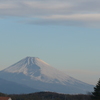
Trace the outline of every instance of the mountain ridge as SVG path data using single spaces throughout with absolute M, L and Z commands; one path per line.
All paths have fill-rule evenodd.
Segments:
M 33 93 L 39 91 L 39 90 L 31 88 L 25 85 L 16 83 L 11 81 L 10 81 L 0 78 L 0 92 L 8 94 L 18 94 L 29 93 Z

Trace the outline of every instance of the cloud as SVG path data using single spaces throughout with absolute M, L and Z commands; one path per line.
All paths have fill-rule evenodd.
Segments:
M 34 0 L 0 0 L 0 16 L 17 16 L 22 17 L 22 16 L 27 18 L 29 19 L 25 21 L 25 23 L 36 24 L 46 24 L 50 25 L 54 24 L 59 25 L 67 25 L 85 26 L 91 26 L 96 27 L 100 25 L 100 8 L 99 3 L 100 5 L 100 0 L 67 0 Z M 34 18 L 39 18 L 36 20 L 34 20 Z
M 100 24 L 100 14 L 74 14 L 70 15 L 59 15 L 45 16 L 41 16 L 40 18 L 33 20 L 29 19 L 31 20 L 25 20 L 24 23 L 32 24 L 39 25 L 53 25 L 51 24 L 55 25 L 59 25 L 74 26 L 78 26 L 93 27 L 98 27 Z

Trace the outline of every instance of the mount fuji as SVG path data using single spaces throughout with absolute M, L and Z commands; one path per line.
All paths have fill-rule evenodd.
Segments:
M 0 77 L 7 80 L 15 82 L 21 84 L 27 85 L 29 87 L 34 88 L 38 90 L 45 91 L 49 91 L 61 93 L 76 94 L 82 93 L 83 94 L 88 92 L 92 92 L 94 86 L 83 82 L 73 78 L 74 77 L 71 77 L 61 71 L 58 70 L 54 68 L 42 60 L 36 57 L 27 57 L 23 59 L 7 68 L 1 71 L 0 72 Z

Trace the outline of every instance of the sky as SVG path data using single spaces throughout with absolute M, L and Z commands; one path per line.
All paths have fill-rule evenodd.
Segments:
M 99 79 L 100 73 L 100 4 L 100 0 L 0 0 L 0 70 L 2 70 L 22 59 L 28 56 L 33 57 L 38 57 L 57 69 L 61 70 L 71 76 L 87 83 L 95 85 Z

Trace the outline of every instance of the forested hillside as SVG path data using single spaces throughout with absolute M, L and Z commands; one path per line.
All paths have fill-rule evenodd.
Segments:
M 0 92 L 0 96 L 8 96 L 12 98 L 12 100 L 91 100 L 91 95 L 85 95 L 81 94 L 73 95 L 66 94 L 62 94 L 51 92 L 37 92 L 37 93 L 23 94 L 16 94 L 8 95 L 1 93 Z

